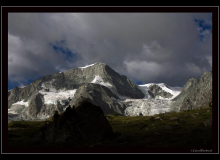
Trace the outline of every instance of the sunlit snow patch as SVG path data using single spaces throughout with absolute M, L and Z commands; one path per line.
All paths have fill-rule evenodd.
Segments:
M 160 96 L 156 97 L 156 99 L 171 100 L 180 94 L 182 89 L 181 87 L 171 87 L 163 83 L 157 83 L 159 84 L 155 83 L 147 83 L 149 84 L 139 85 L 139 87 L 144 94 L 145 94 L 145 98 L 150 95 L 148 93 L 148 88 L 152 85 L 157 85 L 164 91 L 169 93 L 173 95 L 171 98 L 164 98 Z
M 110 83 L 106 82 L 104 82 L 104 81 L 99 75 L 95 75 L 95 79 L 94 77 L 93 81 L 89 82 L 92 83 L 99 84 L 105 86 L 109 88 L 113 87 L 112 86 Z
M 84 68 L 87 68 L 92 66 L 96 64 L 89 64 L 91 65 L 87 65 L 83 67 L 77 67 L 82 69 Z
M 29 103 L 28 105 L 28 102 L 24 102 L 24 100 L 20 101 L 17 102 L 12 104 L 12 106 L 15 105 L 25 105 L 23 106 L 28 107 Z
M 85 67 L 77 67 L 82 69 L 90 67 L 96 64 L 99 64 L 100 65 L 105 63 L 96 62 L 96 63 L 84 66 Z
M 9 110 L 8 108 L 8 113 L 11 114 L 20 114 L 23 110 L 29 106 L 29 102 L 27 102 L 29 101 L 25 102 L 22 100 L 23 101 L 19 101 L 17 102 L 12 104 L 10 108 Z
M 40 93 L 44 95 L 44 103 L 47 104 L 57 104 L 58 100 L 61 104 L 63 100 L 63 102 L 64 102 L 68 100 L 68 99 L 73 97 L 77 89 L 73 89 L 75 90 L 65 90 L 52 92 L 52 91 L 47 92 L 43 91 L 39 91 Z
M 117 100 L 123 100 L 128 99 L 131 97 L 124 96 L 119 94 L 115 88 L 109 83 L 108 82 L 104 82 L 104 81 L 99 75 L 95 75 L 95 78 L 89 83 L 93 83 L 102 85 L 110 89 L 112 93 L 118 97 L 119 99 Z
M 15 110 L 9 109 L 8 108 L 8 113 L 13 114 L 18 114 Z

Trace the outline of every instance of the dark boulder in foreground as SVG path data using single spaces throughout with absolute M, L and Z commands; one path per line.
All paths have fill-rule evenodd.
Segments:
M 75 109 L 74 105 L 71 109 L 70 105 L 65 111 L 63 114 L 59 115 L 58 112 L 54 114 L 53 119 L 53 121 L 42 128 L 41 127 L 40 134 L 40 139 L 43 139 L 49 142 L 55 142 L 76 141 L 97 141 L 114 136 L 112 129 L 101 108 L 89 102 L 85 101 Z

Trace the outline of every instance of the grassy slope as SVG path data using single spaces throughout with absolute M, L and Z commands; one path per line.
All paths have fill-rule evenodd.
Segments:
M 212 108 L 211 107 L 204 109 L 187 111 L 176 113 L 175 112 L 168 114 L 161 114 L 153 116 L 144 116 L 134 117 L 120 116 L 116 114 L 106 115 L 107 118 L 112 127 L 114 132 L 120 132 L 121 135 L 113 139 L 107 139 L 102 141 L 97 144 L 97 146 L 106 147 L 211 147 L 212 143 L 212 127 L 205 127 L 203 122 L 208 119 L 212 118 Z M 8 123 L 8 145 L 15 147 L 44 147 L 48 146 L 59 147 L 69 147 L 74 146 L 78 147 L 80 146 L 84 147 L 87 146 L 94 145 L 94 142 L 71 143 L 71 142 L 62 143 L 58 143 L 54 144 L 36 140 L 35 134 L 41 126 L 43 126 L 50 121 L 15 121 Z M 178 117 L 178 120 L 170 120 L 171 117 Z M 162 120 L 158 119 L 153 119 L 156 117 L 161 117 Z M 197 115 L 194 113 L 200 113 Z

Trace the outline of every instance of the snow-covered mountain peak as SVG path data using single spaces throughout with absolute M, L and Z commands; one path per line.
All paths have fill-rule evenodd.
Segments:
M 149 98 L 164 99 L 171 100 L 181 93 L 182 88 L 180 87 L 173 87 L 166 85 L 168 84 L 162 83 L 149 83 L 147 84 L 139 85 L 139 87 L 144 94 L 145 94 L 145 98 Z M 170 94 L 169 98 L 168 95 L 166 98 L 166 93 Z
M 77 67 L 82 69 L 86 68 L 96 65 L 107 65 L 104 63 L 96 62 L 96 63 L 84 66 L 85 67 Z

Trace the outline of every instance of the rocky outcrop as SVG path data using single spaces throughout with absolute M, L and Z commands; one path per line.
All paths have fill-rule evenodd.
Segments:
M 70 105 L 73 106 L 77 106 L 81 105 L 82 102 L 86 100 L 98 106 L 103 110 L 104 114 L 119 113 L 123 114 L 126 107 L 124 103 L 120 103 L 120 101 L 117 101 L 118 97 L 114 94 L 112 93 L 110 89 L 104 86 L 97 84 L 87 83 L 85 84 L 80 86 L 76 92 L 73 99 L 70 101 Z
M 105 80 L 109 81 L 120 95 L 125 96 L 132 98 L 139 99 L 144 97 L 144 95 L 141 91 L 136 84 L 129 80 L 126 76 L 118 74 L 118 73 L 113 70 L 108 66 L 106 64 L 104 73 L 107 75 L 108 79 Z
M 195 109 L 201 108 L 208 107 L 210 102 L 212 102 L 212 72 L 205 72 L 198 80 L 193 78 L 188 80 L 186 84 L 185 84 L 181 93 L 175 98 L 172 100 L 174 101 L 173 106 L 174 110 L 179 111 Z
M 44 139 L 49 142 L 53 142 L 78 141 L 97 141 L 114 136 L 112 129 L 112 128 L 105 117 L 101 108 L 93 104 L 86 101 L 85 100 L 82 104 L 76 107 L 68 107 L 64 113 L 60 115 L 56 114 L 55 116 L 54 114 L 54 120 L 50 123 L 42 128 L 41 129 L 39 136 L 40 139 Z
M 35 118 L 36 118 L 44 104 L 44 100 L 43 95 L 37 92 L 36 91 L 33 95 L 32 93 L 32 97 L 31 95 L 29 106 L 27 110 L 28 112 L 28 116 Z
M 8 108 L 10 108 L 12 104 L 18 101 L 19 101 L 20 97 L 20 88 L 16 87 L 15 86 L 12 90 L 8 91 Z
M 8 108 L 10 108 L 12 104 L 18 102 L 18 101 L 22 101 L 27 102 L 35 92 L 41 90 L 41 84 L 43 80 L 43 78 L 36 80 L 26 86 L 22 88 L 16 87 L 9 91 L 8 92 Z
M 166 98 L 171 98 L 173 95 L 169 93 L 164 91 L 162 88 L 155 84 L 156 85 L 153 85 L 149 86 L 148 90 L 148 93 L 152 96 L 153 94 L 153 98 L 157 97 L 161 96 L 159 97 Z M 150 94 L 149 92 L 150 90 L 151 92 Z

